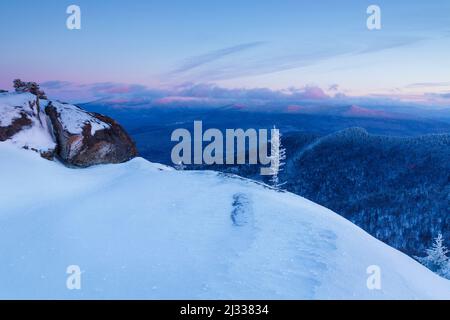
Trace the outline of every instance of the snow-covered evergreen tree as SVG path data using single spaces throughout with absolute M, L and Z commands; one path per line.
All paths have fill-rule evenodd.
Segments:
M 426 250 L 427 256 L 423 257 L 416 257 L 417 260 L 434 272 L 443 277 L 450 279 L 450 260 L 447 256 L 448 250 L 444 244 L 444 240 L 442 234 L 439 234 L 434 240 L 432 247 Z
M 29 92 L 35 95 L 40 99 L 47 99 L 45 92 L 41 90 L 39 85 L 35 82 L 24 82 L 19 79 L 15 79 L 13 82 L 13 85 L 16 92 L 20 93 Z
M 448 259 L 446 267 L 442 270 L 441 269 L 442 275 L 443 277 L 450 280 L 450 257 L 449 260 Z
M 286 149 L 282 146 L 281 139 L 281 133 L 277 130 L 275 125 L 272 131 L 271 142 L 271 157 L 270 155 L 272 166 L 272 176 L 270 180 L 271 185 L 275 188 L 280 189 L 287 182 L 281 182 L 279 176 L 279 172 L 282 171 L 282 168 L 285 164 L 284 160 L 286 159 Z

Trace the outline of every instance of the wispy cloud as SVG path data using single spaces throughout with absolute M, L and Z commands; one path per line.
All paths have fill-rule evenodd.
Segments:
M 428 38 L 417 36 L 389 36 L 383 35 L 383 37 L 375 38 L 371 38 L 371 41 L 363 44 L 364 47 L 356 52 L 356 54 L 370 54 L 392 49 L 408 46 L 418 43 L 427 39 Z
M 425 88 L 434 87 L 446 87 L 450 86 L 450 82 L 423 82 L 421 83 L 413 83 L 408 85 L 407 88 L 422 88 L 427 87 Z
M 448 93 L 429 93 L 425 95 L 428 97 L 434 98 L 447 100 L 450 99 L 450 92 L 446 92 Z M 450 102 L 446 101 L 447 104 L 449 104 Z
M 129 101 L 135 99 L 148 99 L 151 97 L 163 97 L 168 94 L 164 91 L 157 89 L 149 88 L 146 86 L 138 84 L 127 84 L 108 82 L 85 84 L 80 84 L 72 82 L 54 80 L 52 81 L 48 81 L 41 84 L 42 89 L 51 97 L 55 97 L 58 99 L 78 103 L 104 99 L 108 98 L 109 99 L 119 98 L 124 101 Z
M 227 56 L 240 52 L 254 48 L 265 44 L 265 42 L 258 41 L 260 42 L 253 42 L 241 44 L 217 50 L 204 54 L 192 57 L 187 59 L 177 68 L 170 73 L 174 74 L 181 73 L 194 69 L 198 67 L 215 61 Z
M 328 90 L 331 91 L 337 91 L 339 89 L 339 85 L 337 84 L 333 84 L 329 86 Z
M 251 89 L 237 88 L 225 88 L 209 83 L 186 83 L 167 89 L 156 89 L 137 84 L 103 83 L 79 84 L 63 81 L 51 81 L 40 84 L 41 86 L 51 98 L 60 99 L 71 102 L 83 102 L 100 100 L 104 99 L 109 100 L 119 100 L 123 102 L 136 101 L 169 103 L 174 100 L 188 103 L 197 101 L 210 102 L 214 101 L 228 103 L 234 102 L 257 101 L 287 101 L 310 100 L 325 100 L 331 98 L 320 87 L 311 85 L 283 90 L 274 90 L 267 88 L 255 88 Z
M 280 54 L 268 57 L 260 52 L 254 55 L 245 57 L 241 56 L 237 59 L 229 59 L 225 61 L 209 60 L 210 63 L 194 64 L 190 65 L 196 67 L 179 69 L 176 75 L 178 80 L 185 82 L 212 82 L 237 78 L 261 75 L 309 66 L 324 60 L 348 53 L 348 49 L 336 48 L 331 47 L 323 50 L 308 50 L 298 53 Z M 170 73 L 168 79 L 173 80 L 174 73 Z
M 309 85 L 298 88 L 291 88 L 284 90 L 272 90 L 268 88 L 254 88 L 250 89 L 238 88 L 233 89 L 225 88 L 212 84 L 186 84 L 179 87 L 175 91 L 178 96 L 184 96 L 200 98 L 204 98 L 228 100 L 236 102 L 243 102 L 251 100 L 278 101 L 316 100 L 324 100 L 330 98 L 319 86 Z
M 175 81 L 211 82 L 234 79 L 241 77 L 249 77 L 302 68 L 317 64 L 330 59 L 342 57 L 348 55 L 366 55 L 412 45 L 426 39 L 418 36 L 377 36 L 369 38 L 359 35 L 360 41 L 336 45 L 335 40 L 323 38 L 319 46 L 310 46 L 310 42 L 316 40 L 308 38 L 302 39 L 296 43 L 291 43 L 286 47 L 280 44 L 259 41 L 236 45 L 189 58 L 182 62 L 180 66 L 163 76 L 168 83 Z M 249 54 L 249 49 L 256 49 Z M 228 56 L 234 55 L 232 59 Z
M 41 87 L 45 87 L 46 89 L 53 90 L 61 89 L 72 85 L 72 83 L 67 81 L 66 81 L 52 80 L 54 81 L 49 81 L 41 83 Z

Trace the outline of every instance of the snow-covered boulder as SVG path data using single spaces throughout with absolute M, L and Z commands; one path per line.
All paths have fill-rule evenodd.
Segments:
M 0 93 L 0 142 L 7 141 L 21 148 L 32 150 L 38 153 L 45 158 L 52 159 L 55 152 L 56 145 L 51 134 L 50 125 L 46 116 L 42 109 L 48 102 L 45 100 L 39 100 L 33 94 L 27 93 L 20 94 L 10 93 Z
M 76 106 L 52 101 L 46 106 L 45 111 L 51 121 L 58 146 L 57 152 L 59 157 L 67 164 L 75 166 L 83 167 L 100 164 L 113 163 L 120 163 L 134 158 L 137 154 L 137 150 L 132 140 L 120 125 L 111 118 L 95 113 L 88 112 Z
M 102 115 L 88 112 L 76 106 L 48 100 L 39 99 L 31 93 L 0 93 L 0 142 L 5 142 L 13 144 L 21 148 L 37 152 L 43 157 L 50 160 L 56 156 L 67 165 L 83 167 L 100 164 L 117 163 L 129 160 L 137 155 L 137 150 L 133 141 L 119 124 L 112 119 Z

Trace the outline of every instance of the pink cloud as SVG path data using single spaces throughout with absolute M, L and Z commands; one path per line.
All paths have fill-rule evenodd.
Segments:
M 319 87 L 313 86 L 306 86 L 304 90 L 303 97 L 306 99 L 310 99 L 314 100 L 319 99 L 326 99 L 330 97 Z
M 130 93 L 131 91 L 130 87 L 126 86 L 122 87 L 117 87 L 109 89 L 104 91 L 105 93 L 118 94 Z
M 168 104 L 175 103 L 196 102 L 202 102 L 208 100 L 205 98 L 192 97 L 178 96 L 170 96 L 162 98 L 161 98 L 154 101 L 155 104 Z
M 305 108 L 301 106 L 297 105 L 290 105 L 288 106 L 287 107 L 287 111 L 290 112 L 298 112 L 304 110 Z

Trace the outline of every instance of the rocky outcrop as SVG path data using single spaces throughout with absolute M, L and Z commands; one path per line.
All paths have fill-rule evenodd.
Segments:
M 47 159 L 53 159 L 56 146 L 47 122 L 47 118 L 40 108 L 40 105 L 45 105 L 49 102 L 45 100 L 40 100 L 34 95 L 30 93 L 14 94 L 16 93 L 0 93 L 0 141 L 7 141 L 21 148 L 34 151 L 38 153 L 43 157 Z
M 0 141 L 5 141 L 11 138 L 16 134 L 25 128 L 31 126 L 32 122 L 28 116 L 24 112 L 20 112 L 18 113 L 20 117 L 13 119 L 11 124 L 2 127 L 0 123 Z
M 24 149 L 37 152 L 44 158 L 51 160 L 55 157 L 59 158 L 66 165 L 76 167 L 86 167 L 99 164 L 120 163 L 129 160 L 137 155 L 137 150 L 133 141 L 121 126 L 111 118 L 95 113 L 91 113 L 73 105 L 40 99 L 30 93 L 0 93 L 0 142 L 6 141 Z
M 135 144 L 126 132 L 117 122 L 110 118 L 100 114 L 87 112 L 76 106 L 54 102 L 52 102 L 44 109 L 51 121 L 55 138 L 58 146 L 56 151 L 57 155 L 62 161 L 71 166 L 84 167 L 100 164 L 115 163 L 121 163 L 129 160 L 137 155 L 137 150 Z

